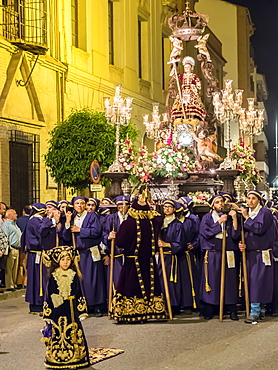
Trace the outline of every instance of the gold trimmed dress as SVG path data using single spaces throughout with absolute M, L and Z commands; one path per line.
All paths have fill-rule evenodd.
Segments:
M 110 314 L 113 319 L 120 323 L 132 323 L 150 320 L 163 320 L 167 319 L 164 301 L 160 284 L 159 276 L 155 258 L 155 254 L 158 248 L 157 243 L 158 232 L 161 226 L 162 220 L 159 216 L 154 217 L 148 206 L 140 206 L 134 203 L 132 207 L 128 212 L 129 216 L 121 225 L 116 238 L 116 245 L 123 249 L 124 257 L 124 262 L 112 301 L 112 308 Z
M 80 369 L 89 366 L 89 360 L 88 349 L 83 329 L 81 323 L 80 318 L 87 316 L 87 307 L 85 298 L 82 293 L 78 276 L 72 269 L 64 270 L 57 268 L 51 275 L 49 279 L 46 296 L 43 308 L 43 316 L 48 329 L 43 331 L 44 335 L 43 340 L 46 345 L 45 365 L 47 368 L 60 369 Z
M 186 115 L 191 115 L 198 118 L 200 120 L 205 120 L 206 114 L 199 92 L 201 88 L 201 83 L 199 78 L 196 74 L 190 73 L 184 73 L 179 75 L 179 79 L 182 85 L 181 87 L 181 91 L 184 109 Z M 179 93 L 177 95 L 173 105 L 171 113 L 171 119 L 181 118 L 185 118 L 183 116 L 182 106 Z

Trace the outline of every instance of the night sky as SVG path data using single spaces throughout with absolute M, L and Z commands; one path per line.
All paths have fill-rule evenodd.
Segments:
M 265 103 L 268 116 L 268 126 L 264 127 L 269 141 L 269 150 L 268 154 L 270 171 L 269 182 L 273 181 L 276 174 L 278 174 L 278 169 L 275 168 L 275 151 L 273 148 L 275 145 L 275 120 L 278 113 L 278 0 L 266 0 L 262 1 L 258 0 L 232 0 L 227 2 L 248 7 L 250 12 L 252 21 L 255 27 L 255 32 L 251 39 L 251 43 L 254 50 L 254 61 L 258 68 L 258 73 L 264 74 L 266 78 L 269 95 L 268 99 Z

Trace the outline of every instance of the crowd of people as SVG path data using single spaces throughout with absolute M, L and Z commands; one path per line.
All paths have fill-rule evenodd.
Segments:
M 49 274 L 43 258 L 49 251 L 62 246 L 70 246 L 78 251 L 80 271 L 82 275 L 81 284 L 89 313 L 99 317 L 107 313 L 119 323 L 144 322 L 150 319 L 166 320 L 171 309 L 173 315 L 198 311 L 207 321 L 219 312 L 223 237 L 225 228 L 225 290 L 224 295 L 225 313 L 229 314 L 231 320 L 238 320 L 238 304 L 244 304 L 244 296 L 241 252 L 246 249 L 249 293 L 251 312 L 245 322 L 249 323 L 264 318 L 266 307 L 273 316 L 278 314 L 278 239 L 277 222 L 278 208 L 275 202 L 264 200 L 260 192 L 250 190 L 247 196 L 247 208 L 239 207 L 232 195 L 224 192 L 214 195 L 208 202 L 211 211 L 203 215 L 193 215 L 193 201 L 187 197 L 182 197 L 177 201 L 167 198 L 162 205 L 162 217 L 148 202 L 147 196 L 141 195 L 131 201 L 129 196 L 118 196 L 113 201 L 107 197 L 101 201 L 95 198 L 75 197 L 69 202 L 65 200 L 58 202 L 53 200 L 24 207 L 23 214 L 19 219 L 15 210 L 0 202 L 1 227 L 0 232 L 0 265 L 1 286 L 10 291 L 26 287 L 26 297 L 31 313 L 42 315 Z M 110 268 L 113 264 L 112 300 L 108 305 Z M 113 262 L 111 265 L 111 250 L 113 244 Z
M 152 202 L 148 188 L 132 200 L 129 196 L 119 196 L 114 199 L 105 198 L 101 201 L 95 198 L 75 197 L 69 202 L 65 200 L 34 204 L 24 207 L 23 214 L 19 219 L 15 210 L 0 202 L 0 265 L 1 286 L 10 291 L 26 287 L 25 301 L 29 303 L 29 313 L 43 315 L 46 325 L 42 333 L 47 347 L 45 363 L 47 367 L 69 365 L 84 367 L 89 364 L 89 353 L 81 322 L 89 312 L 100 318 L 105 312 L 118 323 L 142 323 L 152 320 L 164 321 L 183 312 L 187 314 L 198 312 L 205 320 L 209 320 L 222 311 L 233 320 L 239 320 L 237 308 L 247 302 L 246 312 L 250 311 L 244 323 L 251 323 L 264 319 L 267 309 L 273 317 L 278 315 L 278 201 L 264 200 L 260 192 L 253 190 L 247 193 L 245 207 L 239 205 L 233 195 L 227 192 L 219 192 L 208 201 L 209 212 L 197 215 L 193 213 L 194 205 L 191 199 L 185 196 L 178 200 L 166 199 L 158 206 Z M 244 265 L 247 272 L 244 277 Z

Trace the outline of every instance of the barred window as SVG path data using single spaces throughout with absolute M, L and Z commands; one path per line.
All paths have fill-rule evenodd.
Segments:
M 47 32 L 46 25 L 47 19 L 46 4 L 46 0 L 2 0 L 2 5 L 0 5 L 1 13 L 0 23 L 2 36 L 4 37 L 12 43 L 23 49 L 28 50 L 37 54 L 44 54 L 47 49 Z

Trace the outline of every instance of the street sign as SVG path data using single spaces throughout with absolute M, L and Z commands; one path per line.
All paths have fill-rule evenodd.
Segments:
M 101 192 L 102 190 L 102 185 L 98 184 L 90 184 L 90 191 L 93 192 Z
M 100 180 L 100 167 L 98 162 L 97 161 L 93 161 L 90 166 L 90 175 L 91 179 L 94 184 L 98 184 Z

